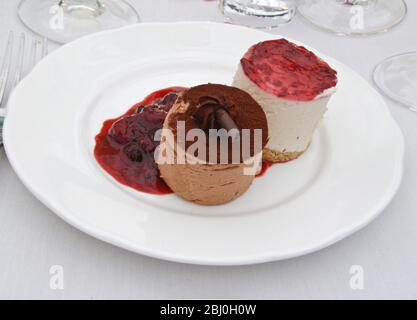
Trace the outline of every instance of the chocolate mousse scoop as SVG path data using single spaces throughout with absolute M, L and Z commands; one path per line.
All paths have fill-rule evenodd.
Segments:
M 176 194 L 189 201 L 205 205 L 214 205 L 226 203 L 238 197 L 248 189 L 254 178 L 260 163 L 262 151 L 268 140 L 268 130 L 266 116 L 259 104 L 247 93 L 234 87 L 216 84 L 206 84 L 197 86 L 184 91 L 179 96 L 167 116 L 164 123 L 164 129 L 168 129 L 172 132 L 174 139 L 173 145 L 168 145 L 174 152 L 175 159 L 174 163 L 159 163 L 158 165 L 163 179 Z M 179 145 L 179 136 L 184 134 L 177 131 L 182 129 L 178 124 L 183 121 L 186 136 L 192 129 L 201 129 L 206 138 L 205 142 L 206 152 L 204 156 L 193 154 L 191 156 L 200 161 L 191 163 L 187 160 L 184 164 L 178 161 L 180 154 L 190 155 L 189 149 L 197 140 L 187 141 Z M 241 135 L 243 129 L 247 129 L 250 134 L 249 141 L 238 140 L 239 152 L 239 158 L 232 157 L 233 151 L 236 146 L 236 141 Z M 230 133 L 227 140 L 211 135 L 211 129 L 224 129 Z M 210 155 L 212 139 L 217 139 L 216 162 Z M 256 129 L 260 129 L 262 133 L 260 146 L 255 145 L 254 133 Z M 228 150 L 226 158 L 219 154 L 225 150 Z M 246 171 L 249 167 L 253 170 Z M 245 146 L 248 150 L 244 152 Z

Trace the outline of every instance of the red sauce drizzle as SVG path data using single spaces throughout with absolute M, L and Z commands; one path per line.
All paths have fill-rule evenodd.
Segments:
M 280 39 L 261 42 L 251 47 L 241 60 L 241 65 L 246 76 L 259 87 L 263 90 L 278 97 L 298 101 L 311 101 L 327 89 L 334 87 L 337 83 L 337 72 L 313 53 L 302 46 L 298 46 L 284 39 Z
M 94 155 L 100 166 L 118 182 L 139 191 L 151 194 L 160 195 L 173 193 L 160 176 L 159 170 L 154 158 L 154 150 L 159 145 L 159 141 L 154 141 L 154 135 L 157 130 L 162 128 L 166 115 L 174 103 L 179 92 L 186 88 L 180 87 L 171 87 L 156 91 L 147 96 L 144 100 L 134 105 L 124 114 L 116 118 L 105 121 L 99 133 L 95 138 L 96 143 L 94 151 Z M 272 163 L 263 160 L 262 165 L 262 169 L 256 177 L 263 176 Z
M 257 177 L 261 177 L 265 175 L 265 174 L 271 166 L 275 164 L 275 163 L 265 160 L 262 160 L 262 167 L 260 171 L 256 176 Z

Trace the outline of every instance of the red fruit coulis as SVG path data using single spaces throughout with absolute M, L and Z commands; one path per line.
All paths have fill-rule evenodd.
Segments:
M 172 87 L 156 91 L 147 96 L 144 100 L 134 105 L 124 114 L 116 118 L 105 121 L 99 133 L 95 138 L 96 142 L 94 153 L 96 159 L 100 166 L 117 181 L 122 184 L 142 192 L 159 195 L 168 194 L 173 193 L 160 176 L 160 172 L 154 158 L 154 152 L 159 143 L 158 141 L 154 141 L 154 136 L 156 131 L 162 128 L 166 115 L 173 105 L 179 93 L 186 88 L 182 87 Z M 262 169 L 257 176 L 263 176 L 272 163 L 263 160 L 262 165 Z
M 273 164 L 274 166 L 274 163 L 266 160 L 262 160 L 262 165 L 261 169 L 256 176 L 257 177 L 262 177 L 268 170 Z
M 276 96 L 290 100 L 301 101 L 311 101 L 327 89 L 334 87 L 337 83 L 337 72 L 331 68 L 328 64 L 319 58 L 313 53 L 302 46 L 298 46 L 284 39 L 280 39 L 261 42 L 251 47 L 241 60 L 241 66 L 246 76 L 259 87 L 263 90 Z
M 154 141 L 154 135 L 157 130 L 162 128 L 165 117 L 177 98 L 179 92 L 186 88 L 180 87 L 171 87 L 165 89 L 159 90 L 149 95 L 142 101 L 131 107 L 126 113 L 119 117 L 105 121 L 100 132 L 95 138 L 96 142 L 94 153 L 96 160 L 104 170 L 120 183 L 142 192 L 153 194 L 168 194 L 172 192 L 160 176 L 159 170 L 154 158 L 154 154 L 155 148 L 159 145 L 159 141 Z

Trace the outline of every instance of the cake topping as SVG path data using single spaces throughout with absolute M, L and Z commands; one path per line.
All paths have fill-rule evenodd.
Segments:
M 221 105 L 219 101 L 214 98 L 207 97 L 208 100 L 200 104 L 197 110 L 193 116 L 197 121 L 199 123 L 199 127 L 207 133 L 209 132 L 209 129 L 219 129 L 223 128 L 229 131 L 234 129 L 239 131 L 239 129 L 233 119 L 225 108 Z
M 280 39 L 261 42 L 251 47 L 241 60 L 241 65 L 245 75 L 261 89 L 278 97 L 299 101 L 309 101 L 314 99 L 328 89 L 337 85 L 337 72 L 313 53 L 302 46 L 298 46 L 284 39 Z
M 193 129 L 198 128 L 203 130 L 208 134 L 209 129 L 225 129 L 229 131 L 232 129 L 237 129 L 241 135 L 243 129 L 250 129 L 250 149 L 247 155 L 242 155 L 242 161 L 245 156 L 251 157 L 260 152 L 267 142 L 268 136 L 268 130 L 266 116 L 259 104 L 246 92 L 237 88 L 216 84 L 207 84 L 194 87 L 183 92 L 179 97 L 173 109 L 169 114 L 167 118 L 167 126 L 176 136 L 177 125 L 179 121 L 183 121 L 185 125 L 185 129 L 186 133 Z M 262 132 L 262 143 L 260 150 L 255 150 L 254 137 L 254 130 L 259 128 Z M 229 156 L 232 156 L 233 139 L 236 137 L 232 134 L 230 139 L 228 140 Z M 186 150 L 194 141 L 186 141 Z M 210 136 L 207 140 L 207 150 L 209 150 Z M 220 152 L 222 146 L 218 145 L 218 152 Z M 232 158 L 229 157 L 229 164 Z M 207 160 L 209 156 L 207 153 Z
M 233 130 L 238 130 L 238 128 L 236 124 L 229 114 L 226 110 L 222 108 L 218 108 L 216 111 L 215 116 L 217 122 L 220 126 L 228 131 Z

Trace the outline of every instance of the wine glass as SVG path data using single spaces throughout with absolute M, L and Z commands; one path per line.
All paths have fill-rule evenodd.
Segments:
M 410 110 L 417 112 L 417 52 L 409 52 L 390 57 L 381 62 L 376 68 L 374 72 L 374 81 L 381 91 L 391 98 L 401 103 L 405 106 L 409 107 Z
M 387 31 L 402 21 L 406 14 L 407 10 L 407 6 L 403 0 L 301 0 L 298 9 L 299 14 L 316 26 L 328 31 L 341 35 L 361 35 L 378 33 Z
M 53 41 L 60 43 L 66 43 L 84 35 L 104 30 L 121 27 L 127 25 L 138 22 L 139 18 L 137 13 L 133 7 L 123 0 L 22 0 L 19 5 L 18 10 L 18 14 L 24 24 L 33 31 Z

